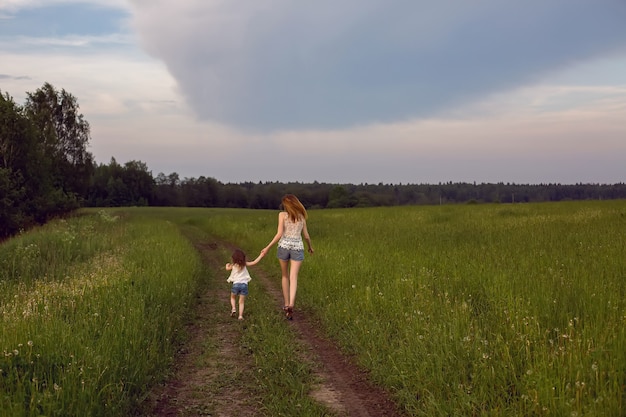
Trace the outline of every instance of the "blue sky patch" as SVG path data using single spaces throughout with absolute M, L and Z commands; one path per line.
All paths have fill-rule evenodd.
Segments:
M 122 22 L 129 15 L 124 11 L 119 9 L 105 8 L 83 4 L 73 4 L 27 9 L 23 9 L 5 19 L 0 19 L 0 37 L 26 36 L 31 37 L 61 37 L 70 35 L 89 36 L 99 36 L 123 31 Z

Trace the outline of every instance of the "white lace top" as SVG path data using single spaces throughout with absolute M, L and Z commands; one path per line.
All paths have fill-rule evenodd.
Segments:
M 296 222 L 291 221 L 287 214 L 285 214 L 284 228 L 282 236 L 278 243 L 279 247 L 290 250 L 304 250 L 304 246 L 301 234 L 304 225 L 304 221 L 301 219 Z

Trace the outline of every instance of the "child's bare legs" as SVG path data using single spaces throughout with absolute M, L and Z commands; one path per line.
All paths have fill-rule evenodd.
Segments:
M 243 320 L 243 316 L 245 300 L 246 296 L 241 294 L 239 296 L 239 320 Z
M 236 313 L 236 295 L 231 292 L 230 298 L 231 308 L 231 316 L 234 317 Z

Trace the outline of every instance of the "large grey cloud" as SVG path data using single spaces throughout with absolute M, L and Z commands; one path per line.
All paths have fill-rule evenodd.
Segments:
M 135 24 L 145 49 L 164 62 L 178 82 L 183 94 L 201 119 L 209 119 L 246 129 L 264 130 L 310 128 L 334 128 L 431 116 L 451 107 L 497 92 L 534 82 L 547 73 L 582 61 L 615 53 L 626 53 L 626 2 L 622 0 L 528 0 L 524 1 L 480 0 L 469 1 L 451 0 L 435 2 L 423 0 L 357 0 L 301 2 L 290 0 L 211 0 L 187 0 L 183 2 L 132 0 L 135 7 Z

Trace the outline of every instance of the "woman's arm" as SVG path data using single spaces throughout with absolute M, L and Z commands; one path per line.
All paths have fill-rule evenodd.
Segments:
M 308 252 L 312 254 L 314 253 L 314 251 L 312 247 L 311 240 L 307 227 L 306 220 L 303 220 L 304 224 L 303 225 L 302 233 L 303 237 L 306 242 L 308 246 Z
M 233 265 L 231 263 L 227 263 L 225 266 L 225 269 L 228 271 L 232 270 Z
M 276 234 L 268 245 L 263 249 L 262 248 L 261 254 L 264 256 L 269 250 L 273 245 L 279 241 L 283 234 L 284 228 L 284 220 L 286 212 L 280 212 L 278 215 L 278 221 L 277 232 Z

